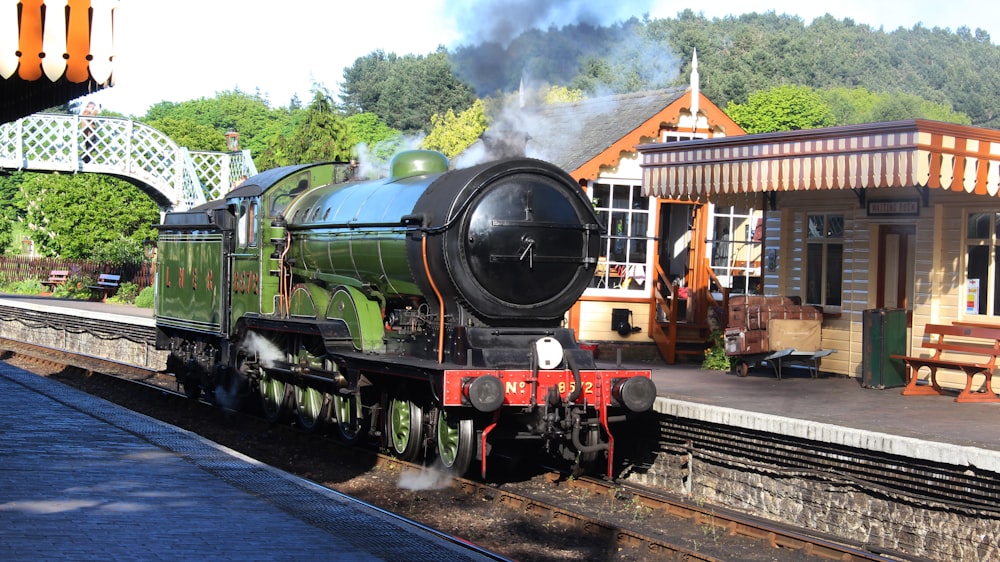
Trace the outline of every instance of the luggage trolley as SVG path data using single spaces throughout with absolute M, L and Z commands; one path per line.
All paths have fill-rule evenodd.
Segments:
M 766 362 L 772 366 L 778 379 L 782 379 L 782 371 L 785 363 L 798 363 L 806 366 L 814 379 L 818 377 L 820 360 L 837 350 L 823 349 L 821 344 L 822 326 L 822 313 L 817 307 L 800 304 L 796 297 L 769 297 L 748 295 L 733 297 L 730 301 L 729 325 L 725 331 L 725 352 L 731 359 L 732 371 L 740 377 L 747 376 L 750 367 Z

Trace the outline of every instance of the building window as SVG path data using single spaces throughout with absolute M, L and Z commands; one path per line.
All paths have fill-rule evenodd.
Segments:
M 641 184 L 626 184 L 594 183 L 591 191 L 593 204 L 605 231 L 602 237 L 601 251 L 592 287 L 601 288 L 635 290 L 645 290 L 648 260 L 649 234 L 649 197 L 643 196 Z
M 823 307 L 840 307 L 842 302 L 843 233 L 844 219 L 842 215 L 808 215 L 807 220 L 806 255 L 806 303 Z
M 761 211 L 727 206 L 716 206 L 713 211 L 711 249 L 711 263 L 713 271 L 723 287 L 730 289 L 731 294 L 761 294 L 761 260 L 763 241 L 763 223 Z
M 966 261 L 965 300 L 963 308 L 966 313 L 1000 316 L 1000 276 L 996 270 L 1000 261 L 1000 212 L 977 212 L 967 214 L 966 235 Z

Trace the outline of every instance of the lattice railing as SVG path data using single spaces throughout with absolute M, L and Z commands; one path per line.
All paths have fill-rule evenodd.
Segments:
M 246 179 L 256 174 L 257 170 L 248 150 L 237 152 L 229 152 L 225 153 L 215 152 L 192 151 L 190 154 L 196 174 L 205 188 L 206 196 L 209 200 L 222 198 L 225 194 Z
M 0 124 L 0 169 L 104 173 L 134 179 L 139 186 L 148 186 L 147 192 L 164 208 L 184 210 L 225 194 L 242 178 L 257 174 L 248 151 L 230 153 L 202 152 L 192 153 L 175 143 L 163 133 L 142 123 L 124 119 L 52 114 L 34 114 L 10 123 Z

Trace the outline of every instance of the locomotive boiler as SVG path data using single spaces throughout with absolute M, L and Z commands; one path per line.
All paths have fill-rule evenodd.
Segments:
M 159 234 L 157 260 L 157 347 L 170 350 L 168 366 L 191 396 L 205 395 L 222 402 L 257 403 L 272 421 L 291 415 L 308 431 L 330 423 L 345 441 L 374 440 L 399 458 L 433 460 L 443 467 L 464 473 L 477 459 L 484 475 L 492 445 L 503 440 L 538 444 L 547 452 L 581 466 L 604 455 L 611 477 L 614 441 L 611 426 L 650 409 L 656 394 L 647 370 L 600 369 L 563 324 L 565 315 L 595 274 L 601 234 L 598 218 L 578 185 L 559 168 L 538 160 L 517 157 L 452 171 L 444 155 L 429 151 L 407 151 L 394 157 L 388 178 L 353 182 L 348 164 L 325 163 L 276 168 L 249 179 L 222 199 L 189 211 L 167 214 Z

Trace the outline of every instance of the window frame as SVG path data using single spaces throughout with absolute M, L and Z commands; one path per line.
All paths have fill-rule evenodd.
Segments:
M 609 296 L 648 297 L 650 293 L 650 279 L 653 255 L 655 219 L 656 198 L 642 195 L 643 188 L 641 180 L 614 178 L 605 178 L 588 182 L 587 193 L 596 213 L 601 220 L 602 231 L 599 258 L 593 282 L 585 291 L 585 296 Z M 633 274 L 639 270 L 643 276 L 642 283 L 630 280 L 627 288 L 620 285 L 622 277 L 615 269 Z M 614 232 L 614 224 L 623 214 L 626 220 L 622 225 L 622 237 Z M 627 199 L 614 198 L 621 189 L 628 189 Z M 632 259 L 636 251 L 644 255 L 642 261 Z M 616 201 L 629 201 L 629 207 L 616 206 Z M 607 188 L 609 201 L 603 201 L 603 188 Z M 623 247 L 614 250 L 615 241 L 623 241 Z M 641 201 L 644 207 L 636 208 L 636 204 Z M 624 256 L 615 256 L 614 252 L 621 252 Z M 641 244 L 643 250 L 635 249 Z
M 802 250 L 803 275 L 802 298 L 804 304 L 819 306 L 825 312 L 836 313 L 842 309 L 844 298 L 844 283 L 843 268 L 844 260 L 846 220 L 847 215 L 842 212 L 830 212 L 826 213 L 806 212 L 803 217 L 803 243 Z M 831 263 L 830 248 L 839 246 L 839 265 L 836 276 L 839 289 L 839 301 L 835 304 L 828 302 L 831 290 L 828 286 L 831 280 Z M 820 286 L 818 302 L 812 300 L 810 287 L 813 282 L 813 269 L 811 249 L 814 245 L 820 248 L 819 262 L 820 270 L 819 286 Z M 811 236 L 810 231 L 813 217 L 823 217 L 823 223 L 821 232 L 819 236 Z M 831 236 L 830 218 L 839 218 L 840 222 L 839 236 Z
M 712 205 L 711 236 L 708 252 L 710 267 L 724 287 L 724 281 L 729 280 L 730 294 L 763 294 L 763 259 L 764 239 L 763 235 L 764 211 L 753 207 L 739 207 L 732 205 Z M 742 280 L 742 292 L 735 290 L 737 278 Z M 761 229 L 760 239 L 755 239 L 757 228 Z
M 962 257 L 961 274 L 962 284 L 959 309 L 962 316 L 967 315 L 985 319 L 992 318 L 1000 318 L 1000 259 L 1000 210 L 987 210 L 962 208 Z M 970 252 L 971 248 L 985 248 L 987 261 L 983 269 L 986 276 L 985 280 L 980 278 L 978 298 L 986 297 L 979 307 L 983 312 L 969 310 L 970 288 Z M 971 237 L 969 227 L 974 215 L 989 216 L 994 220 L 988 222 L 988 231 L 985 237 Z

